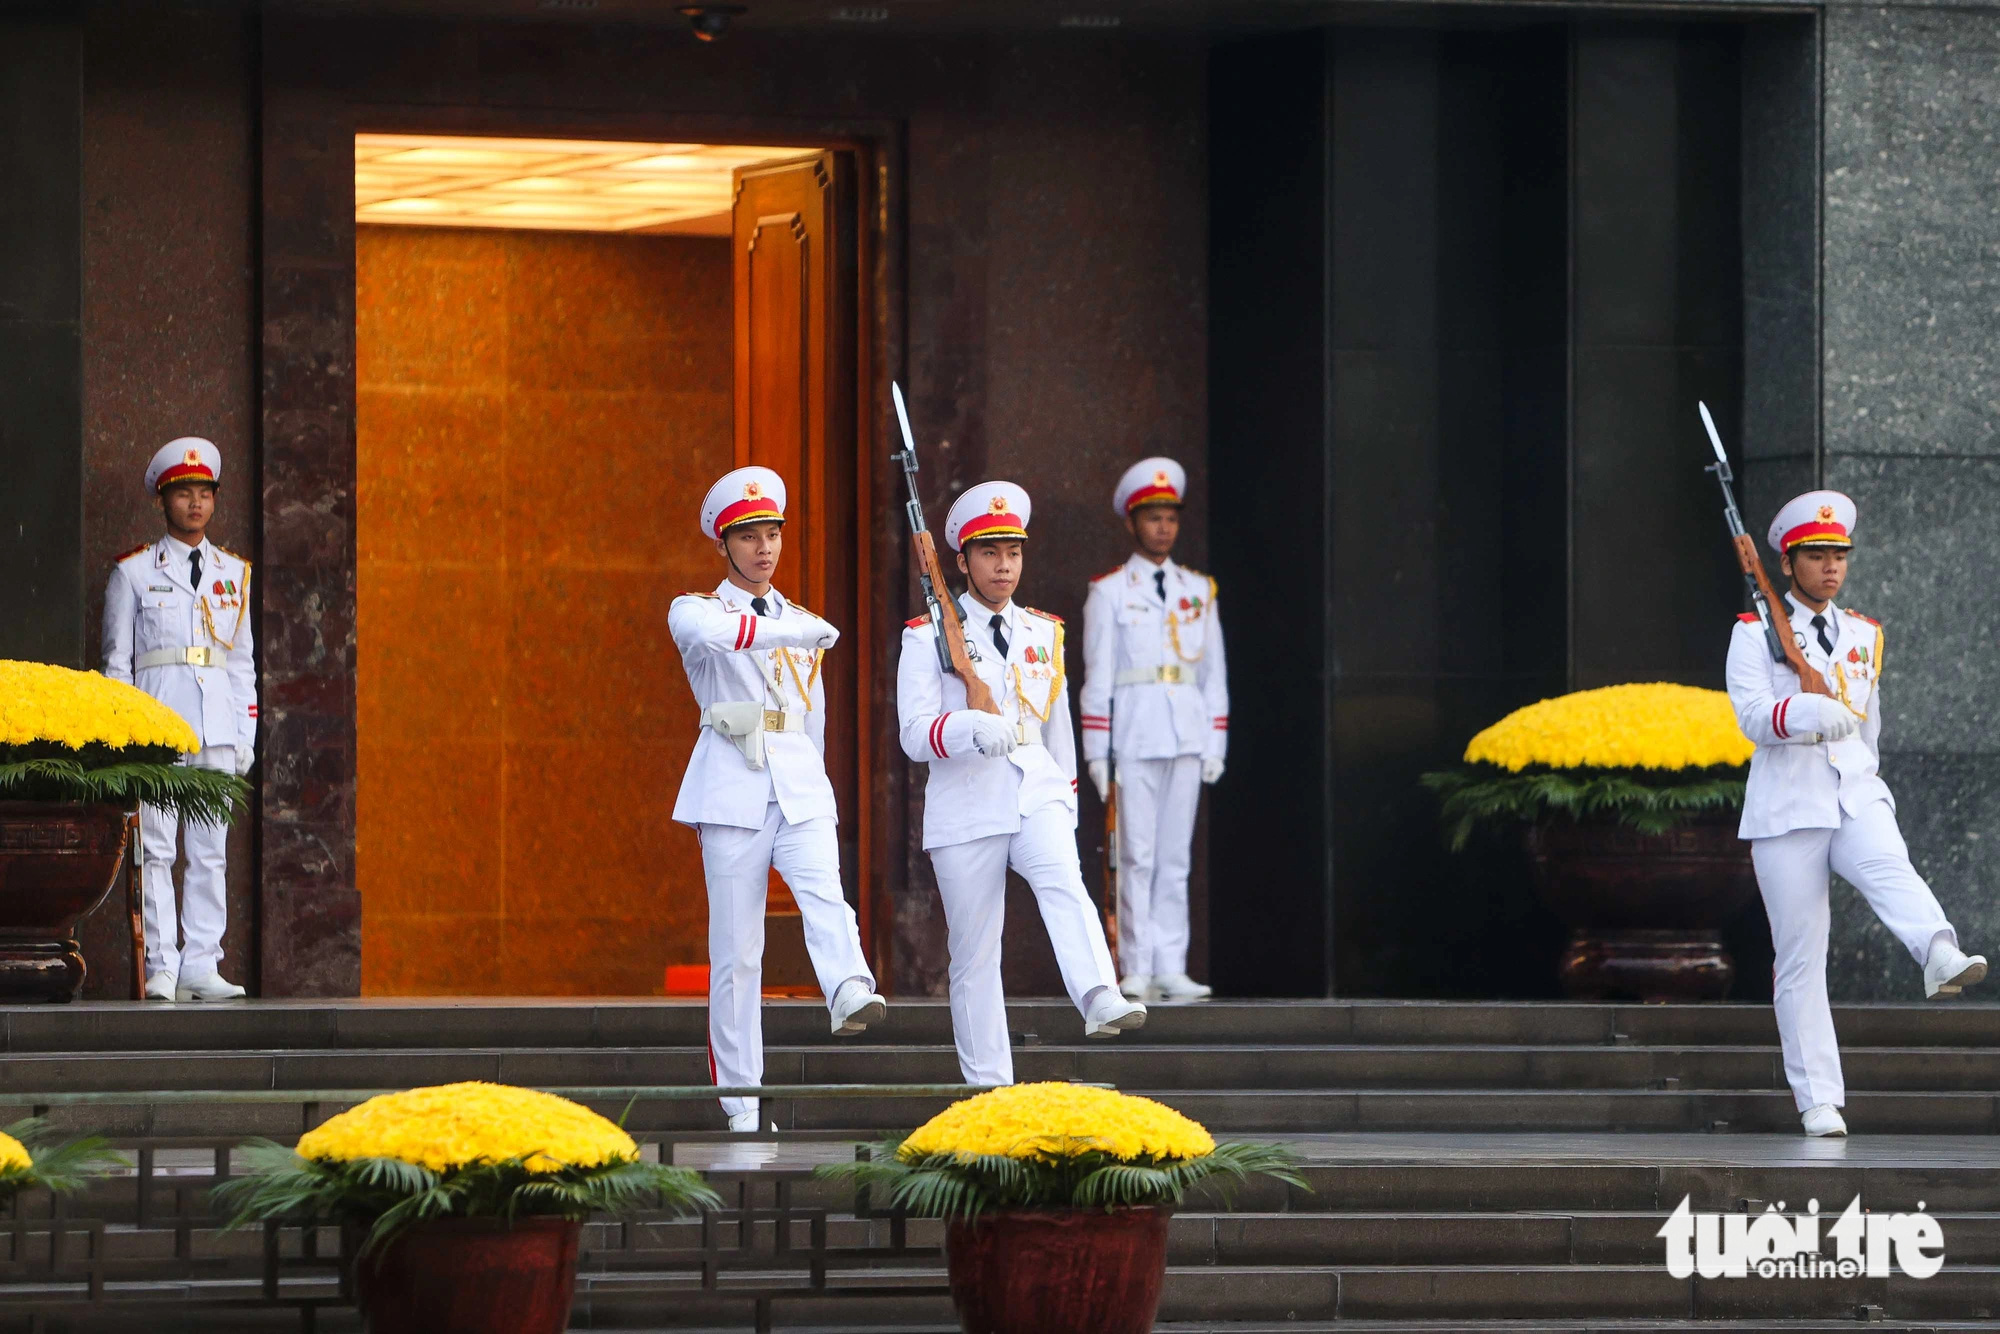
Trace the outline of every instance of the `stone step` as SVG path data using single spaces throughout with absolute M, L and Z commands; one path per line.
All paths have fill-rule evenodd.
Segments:
M 1104 1042 L 1017 1049 L 1016 1074 L 1020 1080 L 1069 1079 L 1159 1088 L 1773 1091 L 1785 1088 L 1780 1050 L 1774 1047 L 1590 1047 L 1489 1045 L 1460 1048 L 1376 1045 L 1238 1047 L 1214 1045 L 1136 1046 Z M 709 1082 L 706 1051 L 700 1047 L 412 1048 L 382 1050 L 122 1051 L 0 1055 L 0 1089 L 47 1092 L 170 1088 L 196 1081 L 208 1088 L 381 1088 L 476 1079 L 536 1086 L 694 1085 Z M 773 1084 L 954 1083 L 961 1077 L 953 1049 L 942 1046 L 766 1047 L 765 1081 Z M 1849 1047 L 1841 1053 L 1848 1086 L 1856 1091 L 1986 1093 L 2000 1088 L 2000 1047 L 1939 1049 Z
M 263 1001 L 208 1006 L 86 1002 L 65 1006 L 0 1006 L 0 1052 L 383 1049 L 447 1046 L 534 1048 L 704 1045 L 706 1007 L 697 1000 L 449 1000 Z M 1777 1033 L 1769 1005 L 1669 1005 L 1335 1000 L 1331 1001 L 1220 1001 L 1199 1005 L 1154 1007 L 1147 1027 L 1120 1040 L 1131 1045 L 1215 1044 L 1572 1045 L 1775 1046 Z M 1856 1046 L 1945 1048 L 2000 1046 L 2000 1002 L 1909 1003 L 1835 1006 L 1835 1023 L 1843 1041 Z M 947 1045 L 951 1039 L 948 1007 L 931 999 L 897 999 L 885 1024 L 839 1045 Z M 1009 1028 L 1052 1044 L 1079 1041 L 1082 1025 L 1073 1007 L 1060 999 L 1018 999 L 1009 1005 Z M 765 1004 L 766 1039 L 776 1045 L 834 1045 L 821 1004 L 774 1000 Z

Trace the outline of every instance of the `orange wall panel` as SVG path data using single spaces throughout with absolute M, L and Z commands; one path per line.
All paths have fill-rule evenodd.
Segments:
M 357 229 L 358 801 L 356 876 L 362 899 L 365 994 L 657 994 L 665 964 L 704 962 L 706 912 L 696 841 L 669 816 L 697 723 L 665 617 L 672 593 L 716 584 L 715 554 L 692 524 L 701 494 L 731 463 L 731 281 L 728 242 L 716 239 L 363 227 Z

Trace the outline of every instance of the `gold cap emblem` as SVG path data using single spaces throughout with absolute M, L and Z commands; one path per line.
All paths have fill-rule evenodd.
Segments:
M 759 481 L 751 480 L 744 485 L 744 499 L 756 499 L 762 496 L 762 489 Z
M 1820 522 L 1830 523 L 1835 521 L 1835 509 L 1830 505 L 1823 505 L 1818 508 L 1817 516 Z
M 989 501 L 988 510 L 991 515 L 1002 515 L 1007 513 L 1007 500 L 1003 495 L 995 494 Z
M 190 448 L 185 452 L 184 459 L 184 463 L 189 466 L 201 466 L 202 461 L 198 449 Z
M 1171 483 L 1169 475 L 1166 471 L 1162 470 L 1154 474 L 1153 481 L 1156 486 L 1163 487 L 1170 487 Z

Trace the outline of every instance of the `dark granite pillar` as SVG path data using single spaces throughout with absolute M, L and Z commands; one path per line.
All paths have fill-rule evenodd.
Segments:
M 1826 484 L 1852 494 L 1859 508 L 1858 547 L 1845 604 L 1885 622 L 1882 762 L 1914 858 L 1971 949 L 1994 957 L 2000 938 L 2000 755 L 2000 604 L 1991 575 L 2000 544 L 2000 359 L 1993 314 L 2000 283 L 2000 213 L 1994 206 L 1994 142 L 2000 138 L 2000 30 L 1988 10 L 1911 7 L 1825 10 L 1824 195 L 1824 412 Z M 1830 971 L 1835 997 L 1913 999 L 1922 995 L 1917 967 L 1854 893 L 1836 892 Z
M 0 235 L 0 450 L 7 472 L 0 499 L 0 657 L 85 666 L 85 641 L 82 542 L 81 233 L 80 218 L 80 31 L 72 20 L 0 16 Z
M 1573 145 L 1572 687 L 1664 680 L 1721 687 L 1728 625 L 1741 600 L 1740 577 L 1720 527 L 1715 483 L 1700 470 L 1711 455 L 1696 413 L 1696 400 L 1707 401 L 1733 453 L 1740 454 L 1742 314 L 1737 33 L 1694 26 L 1622 26 L 1580 29 L 1573 45 Z

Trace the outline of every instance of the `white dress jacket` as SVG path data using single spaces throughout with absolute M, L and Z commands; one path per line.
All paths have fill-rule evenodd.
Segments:
M 987 757 L 973 747 L 964 683 L 941 669 L 928 616 L 906 622 L 898 668 L 898 717 L 902 748 L 912 761 L 929 765 L 921 843 L 925 850 L 1019 830 L 1024 817 L 1052 804 L 1066 809 L 1072 829 L 1076 818 L 1076 758 L 1064 668 L 1064 626 L 1060 618 L 1010 602 L 1002 614 L 1009 651 L 1003 661 L 991 639 L 990 612 L 963 594 L 958 601 L 976 671 L 991 690 L 1007 721 L 1039 729 L 1041 743 L 1020 745 L 1005 757 Z
M 135 686 L 174 709 L 197 733 L 203 746 L 254 746 L 258 715 L 249 562 L 204 540 L 195 549 L 167 535 L 120 558 L 107 584 L 102 633 L 104 676 Z M 190 552 L 201 552 L 200 585 L 190 584 Z M 180 662 L 139 666 L 148 656 L 179 655 Z M 187 649 L 201 650 L 207 661 L 199 665 L 185 661 Z
M 1092 581 L 1084 608 L 1084 677 L 1078 705 L 1086 761 L 1105 759 L 1109 749 L 1120 760 L 1168 759 L 1180 756 L 1226 757 L 1229 709 L 1226 664 L 1214 579 L 1168 560 L 1159 567 L 1135 553 L 1126 564 Z M 1138 676 L 1158 676 L 1163 668 L 1182 679 L 1175 681 L 1139 681 Z M 1165 573 L 1163 601 L 1156 573 Z
M 785 819 L 794 824 L 815 818 L 837 819 L 835 796 L 824 767 L 825 703 L 821 673 L 824 651 L 816 647 L 829 630 L 828 623 L 773 591 L 765 597 L 770 616 L 756 616 L 748 593 L 725 580 L 712 594 L 682 593 L 670 605 L 669 622 L 698 710 L 725 703 L 760 703 L 766 708 L 803 714 L 804 730 L 769 733 L 765 739 L 765 768 L 755 770 L 734 743 L 705 726 L 699 730 L 672 817 L 680 823 L 762 828 L 770 801 L 776 800 Z
M 1818 643 L 1810 612 L 1785 595 L 1794 640 L 1807 660 L 1862 719 L 1856 734 L 1838 743 L 1815 742 L 1809 725 L 1794 725 L 1790 698 L 1800 693 L 1799 677 L 1786 662 L 1772 662 L 1762 626 L 1748 613 L 1734 626 L 1727 662 L 1727 690 L 1743 731 L 1755 743 L 1739 834 L 1744 839 L 1771 837 L 1802 828 L 1839 828 L 1843 811 L 1851 815 L 1875 800 L 1894 800 L 1878 773 L 1882 721 L 1880 681 L 1883 639 L 1880 623 L 1830 604 L 1826 615 L 1835 650 L 1829 655 Z

